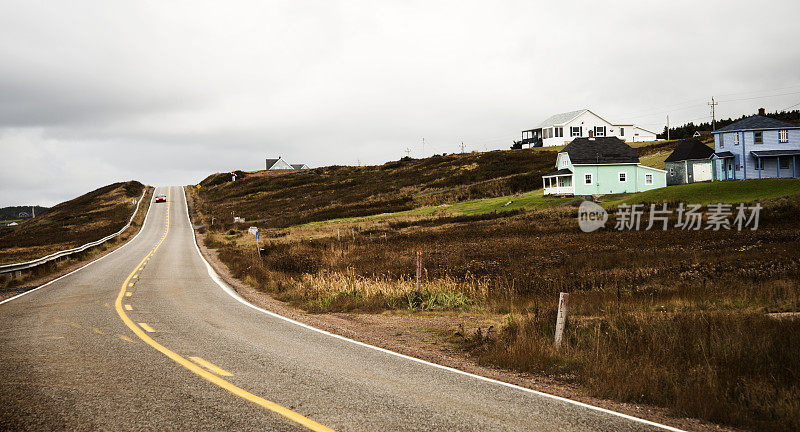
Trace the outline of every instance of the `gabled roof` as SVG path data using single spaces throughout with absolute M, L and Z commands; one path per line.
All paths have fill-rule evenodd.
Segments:
M 305 164 L 291 164 L 292 168 L 296 169 L 297 170 L 304 169 L 308 169 L 309 167 Z
M 738 121 L 732 124 L 719 129 L 711 133 L 716 133 L 737 131 L 768 129 L 800 128 L 800 125 L 785 122 L 777 120 L 764 116 L 758 115 L 754 115 Z
M 587 111 L 590 111 L 587 109 L 582 109 L 573 111 L 557 114 L 550 117 L 545 120 L 539 124 L 536 128 L 542 128 L 551 126 L 556 125 L 560 125 L 564 124 L 568 122 Z
M 672 162 L 688 160 L 704 159 L 708 159 L 714 154 L 714 150 L 696 139 L 687 139 L 678 144 L 674 151 L 665 159 L 665 162 Z
M 609 137 L 587 138 L 576 138 L 565 147 L 561 152 L 566 152 L 569 156 L 570 160 L 572 164 L 608 164 L 639 163 L 637 152 L 623 141 L 616 137 Z
M 272 168 L 279 159 L 266 159 L 266 165 L 267 169 L 268 169 Z
M 644 128 L 643 127 L 634 125 L 634 129 L 637 129 L 657 135 L 657 133 L 648 129 Z

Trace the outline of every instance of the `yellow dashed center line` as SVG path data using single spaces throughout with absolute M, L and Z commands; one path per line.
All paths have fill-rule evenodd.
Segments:
M 137 342 L 133 340 L 127 336 L 118 334 L 116 336 L 125 341 L 132 343 L 136 343 Z
M 123 283 L 115 302 L 115 308 L 122 321 L 144 342 L 182 366 L 210 382 L 228 391 L 233 394 L 256 404 L 288 419 L 313 431 L 333 432 L 333 430 L 319 423 L 289 409 L 251 393 L 231 383 L 167 348 L 154 340 L 139 326 L 131 320 L 125 312 L 130 309 L 128 304 L 123 309 L 122 300 L 125 296 L 128 283 L 137 276 L 136 273 L 144 261 L 157 251 L 169 231 L 169 213 L 171 201 L 169 196 L 172 192 L 168 190 L 166 226 L 165 234 L 148 255 L 144 257 Z M 221 372 L 229 373 L 207 362 L 207 364 L 216 368 Z M 201 359 L 198 356 L 192 359 Z
M 200 357 L 195 356 L 193 357 L 189 357 L 189 359 L 208 370 L 218 375 L 223 376 L 233 376 L 233 374 L 207 361 Z
M 156 331 L 154 329 L 145 323 L 138 323 L 140 327 L 141 327 L 146 331 L 151 333 Z
M 98 334 L 103 335 L 106 333 L 104 333 L 100 330 L 97 328 L 93 328 L 92 331 Z
M 126 292 L 126 296 L 129 297 L 132 295 L 132 292 Z
M 128 304 L 127 303 L 124 307 L 125 309 L 131 311 L 129 310 L 133 310 L 132 306 Z
M 71 322 L 70 325 L 76 328 L 80 328 L 82 327 L 78 324 L 74 322 Z

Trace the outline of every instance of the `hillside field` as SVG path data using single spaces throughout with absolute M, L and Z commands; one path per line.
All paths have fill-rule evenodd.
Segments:
M 230 269 L 234 276 L 262 292 L 311 313 L 391 314 L 395 317 L 432 314 L 448 317 L 464 312 L 477 317 L 474 326 L 422 330 L 477 362 L 520 372 L 546 375 L 583 388 L 597 397 L 669 407 L 675 414 L 758 430 L 796 430 L 800 425 L 800 349 L 800 319 L 776 319 L 771 315 L 800 313 L 800 227 L 794 222 L 800 207 L 800 178 L 696 183 L 643 192 L 601 197 L 600 202 L 613 215 L 617 204 L 667 203 L 672 209 L 680 202 L 692 204 L 759 202 L 763 207 L 758 230 L 686 230 L 615 231 L 611 221 L 606 229 L 586 234 L 578 229 L 575 199 L 544 197 L 535 178 L 553 167 L 554 152 L 535 149 L 490 155 L 497 165 L 514 157 L 521 166 L 538 166 L 533 173 L 505 171 L 494 190 L 482 186 L 475 194 L 436 193 L 437 200 L 420 199 L 417 195 L 463 184 L 465 189 L 491 181 L 491 171 L 458 180 L 435 179 L 418 173 L 439 163 L 424 160 L 383 169 L 392 173 L 376 184 L 403 173 L 403 193 L 360 187 L 381 167 L 352 168 L 354 182 L 340 189 L 332 186 L 333 173 L 323 174 L 313 187 L 328 200 L 302 195 L 298 203 L 282 202 L 298 214 L 290 218 L 287 208 L 280 218 L 263 218 L 279 188 L 258 189 L 265 179 L 239 185 L 223 182 L 188 191 L 195 223 L 202 221 L 201 238 Z M 562 350 L 551 346 L 558 292 L 570 292 L 570 314 Z M 210 216 L 229 214 L 231 208 L 245 208 L 264 220 L 237 225 L 225 222 L 209 226 Z M 271 177 L 301 190 L 313 173 Z M 659 142 L 637 148 L 641 155 L 662 154 L 676 143 Z M 419 250 L 424 258 L 420 291 L 415 288 L 415 255 Z M 254 237 L 245 231 L 252 224 L 261 228 L 261 257 L 256 254 Z M 504 182 L 515 177 L 529 179 L 530 190 Z M 452 168 L 438 166 L 436 173 L 461 173 L 466 163 Z M 314 212 L 312 202 L 323 202 L 331 212 Z M 388 196 L 410 198 L 396 208 Z M 369 206 L 347 208 L 347 203 L 367 202 Z M 486 322 L 496 323 L 492 328 L 480 327 Z
M 104 237 L 121 229 L 129 220 L 135 207 L 131 199 L 140 197 L 145 186 L 135 181 L 130 181 L 111 184 L 55 206 L 31 219 L 26 220 L 16 227 L 0 227 L 0 264 L 20 262 L 37 258 L 55 252 L 79 246 Z

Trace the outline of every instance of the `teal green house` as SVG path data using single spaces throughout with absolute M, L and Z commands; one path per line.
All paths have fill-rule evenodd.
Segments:
M 666 171 L 641 165 L 636 151 L 617 137 L 599 137 L 595 138 L 576 138 L 557 154 L 556 171 L 543 176 L 544 195 L 596 195 L 639 192 L 666 186 Z

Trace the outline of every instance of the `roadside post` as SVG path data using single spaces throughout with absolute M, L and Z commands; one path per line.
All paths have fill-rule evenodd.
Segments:
M 416 284 L 416 291 L 419 292 L 420 290 L 420 284 L 422 265 L 422 252 L 417 250 L 416 255 L 416 280 L 415 278 Z
M 564 292 L 560 293 L 559 301 L 557 319 L 555 333 L 554 347 L 559 350 L 562 342 L 563 333 L 565 325 L 568 307 L 569 299 L 569 294 Z

